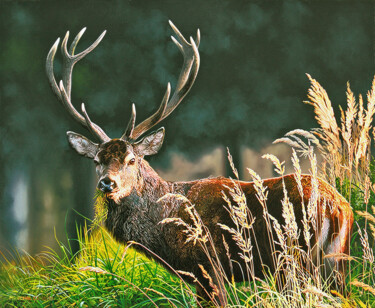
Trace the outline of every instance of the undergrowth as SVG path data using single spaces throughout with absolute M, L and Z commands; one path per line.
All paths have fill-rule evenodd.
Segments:
M 331 103 L 323 87 L 308 75 L 312 85 L 309 91 L 309 104 L 313 105 L 319 127 L 309 132 L 298 129 L 275 141 L 286 143 L 293 147 L 292 163 L 295 169 L 295 178 L 299 193 L 303 193 L 299 160 L 304 156 L 310 161 L 313 192 L 309 204 L 303 204 L 303 230 L 298 229 L 294 212 L 294 205 L 290 202 L 287 189 L 284 184 L 284 197 L 281 203 L 284 221 L 277 221 L 267 212 L 267 187 L 263 186 L 263 181 L 254 171 L 249 169 L 257 194 L 257 198 L 264 210 L 264 218 L 267 222 L 268 234 L 281 249 L 274 256 L 275 268 L 282 269 L 287 287 L 280 287 L 276 278 L 279 273 L 270 273 L 264 268 L 266 278 L 261 280 L 254 275 L 253 253 L 259 243 L 251 241 L 254 221 L 245 197 L 236 180 L 238 175 L 229 155 L 229 160 L 235 175 L 232 186 L 227 188 L 229 195 L 223 194 L 223 201 L 236 227 L 232 228 L 221 224 L 222 232 L 229 232 L 242 251 L 241 256 L 246 265 L 245 272 L 248 282 L 236 283 L 224 274 L 215 252 L 210 233 L 201 221 L 193 205 L 183 196 L 171 196 L 182 200 L 193 224 L 189 225 L 180 219 L 167 219 L 162 223 L 176 223 L 186 227 L 186 239 L 200 246 L 214 265 L 215 279 L 223 284 L 213 286 L 214 292 L 222 294 L 230 307 L 375 307 L 375 273 L 374 250 L 375 226 L 375 161 L 371 155 L 371 143 L 375 135 L 372 123 L 375 112 L 375 78 L 367 97 L 367 106 L 360 95 L 357 100 L 347 84 L 347 107 L 345 111 L 341 109 L 341 124 L 337 123 Z M 35 257 L 23 255 L 2 264 L 0 271 L 0 307 L 59 307 L 63 306 L 94 307 L 182 307 L 199 306 L 193 289 L 179 277 L 186 275 L 192 277 L 191 273 L 175 271 L 171 274 L 163 266 L 137 253 L 130 246 L 138 244 L 132 242 L 126 247 L 115 242 L 101 226 L 106 214 L 105 198 L 100 194 L 96 194 L 96 217 L 92 225 L 93 231 L 89 232 L 86 228 L 79 232 L 79 251 L 76 253 L 59 241 L 60 251 L 49 250 Z M 334 281 L 344 292 L 331 291 L 313 259 L 310 248 L 305 252 L 300 250 L 299 241 L 303 241 L 311 248 L 310 238 L 316 224 L 314 212 L 319 196 L 319 184 L 322 180 L 330 183 L 348 200 L 355 214 L 355 220 L 350 246 L 350 254 L 337 256 L 349 263 L 345 278 L 332 271 Z M 280 162 L 275 156 L 267 154 L 263 157 L 271 160 L 280 176 L 284 175 L 284 162 Z M 323 157 L 323 164 L 318 167 L 316 151 Z M 301 266 L 300 258 L 306 258 L 309 270 Z M 212 305 L 221 306 L 213 295 Z M 323 264 L 325 260 L 319 260 L 318 264 Z M 208 276 L 203 267 L 202 272 Z M 229 247 L 227 253 L 230 259 Z
M 35 257 L 23 255 L 14 260 L 3 263 L 0 272 L 0 307 L 175 307 L 192 307 L 194 298 L 181 280 L 168 272 L 160 265 L 138 253 L 133 249 L 116 243 L 104 229 L 98 228 L 92 232 L 88 232 L 86 227 L 79 237 L 80 250 L 74 254 L 69 248 L 59 241 L 60 251 L 49 250 Z

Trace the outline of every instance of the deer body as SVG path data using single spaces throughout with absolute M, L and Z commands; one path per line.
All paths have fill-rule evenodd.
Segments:
M 174 25 L 170 23 L 177 37 L 172 39 L 184 56 L 184 64 L 177 82 L 176 90 L 171 96 L 171 88 L 169 84 L 159 109 L 151 116 L 136 126 L 136 111 L 133 103 L 130 120 L 122 137 L 118 139 L 110 139 L 98 125 L 91 121 L 83 104 L 79 113 L 71 102 L 71 83 L 73 66 L 96 47 L 104 36 L 105 32 L 87 49 L 76 55 L 73 53 L 85 29 L 76 36 L 68 51 L 67 43 L 69 31 L 65 37 L 61 46 L 63 57 L 63 78 L 57 85 L 53 70 L 53 62 L 59 42 L 59 38 L 51 49 L 47 57 L 46 68 L 50 84 L 54 93 L 74 119 L 96 136 L 100 143 L 95 143 L 83 136 L 72 132 L 67 133 L 69 144 L 81 155 L 93 159 L 99 179 L 97 187 L 105 193 L 108 201 L 108 212 L 104 225 L 118 242 L 125 243 L 133 241 L 144 245 L 136 247 L 149 255 L 151 250 L 175 269 L 193 273 L 198 280 L 197 294 L 208 301 L 213 288 L 202 272 L 200 265 L 205 269 L 219 288 L 223 288 L 223 281 L 218 278 L 212 265 L 199 245 L 192 241 L 187 242 L 183 226 L 171 223 L 161 223 L 167 218 L 177 218 L 191 224 L 191 219 L 186 211 L 186 206 L 175 200 L 159 200 L 167 194 L 182 195 L 194 206 L 204 224 L 210 232 L 218 260 L 222 264 L 225 274 L 229 277 L 233 276 L 236 281 L 247 279 L 243 272 L 245 264 L 239 254 L 241 250 L 228 232 L 222 229 L 218 223 L 234 228 L 234 224 L 227 210 L 223 192 L 229 197 L 228 188 L 238 184 L 245 196 L 248 209 L 255 220 L 253 227 L 255 236 L 251 234 L 251 240 L 258 248 L 253 250 L 254 276 L 263 277 L 263 265 L 274 271 L 272 241 L 267 234 L 267 224 L 263 216 L 263 208 L 257 198 L 253 182 L 234 181 L 222 177 L 202 179 L 189 182 L 169 182 L 162 179 L 145 160 L 144 156 L 156 154 L 161 147 L 164 137 L 164 128 L 159 129 L 141 138 L 142 135 L 165 118 L 177 107 L 193 85 L 198 72 L 200 60 L 198 50 L 200 35 L 198 30 L 196 39 L 191 38 L 189 43 Z M 323 254 L 348 253 L 353 215 L 349 205 L 341 195 L 326 182 L 319 180 L 319 188 L 320 198 L 317 203 L 317 214 L 316 231 L 312 232 L 311 247 L 307 247 L 300 233 L 299 243 L 303 250 L 311 249 L 317 257 Z M 302 231 L 302 200 L 306 205 L 311 196 L 311 177 L 307 175 L 302 176 L 303 201 L 293 174 L 286 176 L 264 180 L 263 184 L 268 190 L 267 206 L 269 212 L 280 224 L 284 223 L 281 200 L 284 196 L 283 185 L 285 184 L 290 201 L 293 205 L 297 224 Z M 326 260 L 330 272 L 336 263 L 340 272 L 345 268 L 332 256 Z M 228 244 L 233 267 L 228 259 L 223 237 Z M 225 298 L 219 294 L 218 300 L 222 306 L 226 304 Z M 329 210 L 322 210 L 328 205 Z
M 171 201 L 163 202 L 158 200 L 167 194 L 183 195 L 194 205 L 204 225 L 209 229 L 217 254 L 227 276 L 231 278 L 232 272 L 235 281 L 244 281 L 243 270 L 246 265 L 239 256 L 241 250 L 229 234 L 220 227 L 218 223 L 224 224 L 230 227 L 235 227 L 226 209 L 226 204 L 222 197 L 222 192 L 229 194 L 226 187 L 234 186 L 232 180 L 222 177 L 202 179 L 188 182 L 168 182 L 159 177 L 146 161 L 142 159 L 139 164 L 140 177 L 143 185 L 139 191 L 133 190 L 131 194 L 121 199 L 117 205 L 111 198 L 108 204 L 108 213 L 105 225 L 116 240 L 122 243 L 133 241 L 140 243 L 147 248 L 146 250 L 136 244 L 135 248 L 152 257 L 148 250 L 155 252 L 162 259 L 175 269 L 193 273 L 206 291 L 197 288 L 199 296 L 208 301 L 209 296 L 205 293 L 213 291 L 208 281 L 203 277 L 199 264 L 207 270 L 215 283 L 219 284 L 209 261 L 198 244 L 186 243 L 186 237 L 183 227 L 179 227 L 172 224 L 161 224 L 165 218 L 180 218 L 185 221 L 190 220 L 183 206 L 178 202 Z M 353 220 L 353 216 L 349 206 L 345 199 L 339 194 L 326 182 L 319 180 L 320 199 L 318 203 L 318 216 L 322 215 L 320 206 L 327 201 L 327 211 L 318 224 L 318 229 L 316 233 L 312 232 L 313 249 L 324 254 L 343 253 L 348 254 L 350 231 Z M 265 264 L 273 273 L 274 269 L 270 240 L 267 234 L 267 226 L 263 216 L 263 209 L 257 198 L 253 182 L 237 182 L 245 194 L 247 204 L 255 220 L 254 231 L 257 239 L 252 238 L 253 242 L 257 241 L 259 248 L 253 250 L 255 277 L 264 278 L 263 268 Z M 269 213 L 278 220 L 280 224 L 285 224 L 282 216 L 283 180 L 288 190 L 288 195 L 293 205 L 299 230 L 303 230 L 302 200 L 293 174 L 264 180 L 264 185 L 269 191 L 267 206 Z M 311 195 L 311 175 L 303 175 L 302 180 L 304 191 L 304 204 L 307 205 Z M 231 269 L 223 242 L 222 235 L 228 244 L 232 259 L 236 261 L 237 265 Z M 332 258 L 325 264 L 332 269 L 337 265 L 339 271 L 344 272 L 343 264 Z M 308 248 L 301 233 L 298 241 L 306 252 Z

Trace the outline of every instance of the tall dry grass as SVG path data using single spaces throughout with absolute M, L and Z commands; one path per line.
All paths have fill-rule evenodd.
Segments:
M 313 187 L 312 197 L 306 205 L 302 203 L 303 213 L 303 230 L 299 230 L 294 211 L 294 206 L 290 201 L 285 183 L 283 183 L 284 198 L 281 200 L 282 208 L 283 223 L 274 218 L 268 211 L 267 204 L 268 190 L 260 176 L 253 170 L 248 170 L 252 177 L 257 198 L 263 209 L 263 218 L 266 222 L 267 230 L 270 241 L 274 267 L 277 271 L 271 274 L 265 266 L 264 273 L 266 278 L 262 280 L 255 276 L 254 265 L 254 252 L 261 256 L 259 245 L 264 245 L 264 241 L 259 244 L 257 240 L 257 234 L 254 228 L 254 219 L 237 178 L 231 180 L 231 186 L 226 186 L 227 194 L 223 192 L 223 197 L 228 212 L 234 224 L 233 228 L 219 223 L 224 232 L 228 232 L 241 251 L 239 255 L 244 262 L 243 272 L 247 282 L 240 284 L 235 284 L 232 277 L 227 277 L 216 253 L 215 246 L 208 229 L 204 225 L 193 205 L 186 197 L 178 195 L 168 195 L 168 197 L 175 197 L 184 203 L 185 209 L 191 219 L 192 223 L 188 224 L 179 218 L 165 219 L 162 223 L 174 223 L 185 227 L 186 242 L 193 242 L 201 247 L 214 268 L 214 277 L 209 276 L 206 269 L 201 268 L 204 275 L 210 280 L 213 291 L 210 295 L 213 306 L 220 307 L 224 306 L 237 307 L 245 306 L 258 307 L 327 307 L 340 307 L 345 302 L 350 302 L 341 297 L 331 294 L 321 269 L 324 261 L 315 259 L 310 242 L 313 233 L 317 227 L 316 207 L 319 197 L 316 158 L 311 148 L 310 157 L 312 167 Z M 293 164 L 295 168 L 295 176 L 299 191 L 303 195 L 302 175 L 297 153 L 293 151 Z M 272 161 L 278 174 L 283 177 L 285 171 L 284 162 L 280 162 L 277 157 L 267 154 L 263 157 Z M 299 237 L 301 231 L 308 248 L 307 252 L 300 248 Z M 226 242 L 228 262 L 234 262 Z M 237 176 L 230 154 L 227 154 L 236 178 Z M 335 283 L 343 284 L 338 277 Z M 214 285 L 214 281 L 219 281 L 218 285 Z M 343 260 L 349 256 L 343 255 Z
M 240 256 L 244 261 L 248 284 L 240 287 L 225 275 L 216 255 L 209 254 L 214 248 L 209 232 L 202 224 L 192 204 L 186 199 L 186 208 L 195 226 L 188 225 L 180 220 L 167 221 L 186 226 L 187 241 L 193 240 L 201 245 L 207 256 L 215 266 L 216 281 L 227 283 L 227 288 L 215 286 L 214 293 L 226 292 L 220 296 L 225 299 L 230 307 L 245 305 L 264 307 L 350 307 L 354 306 L 369 307 L 375 305 L 375 265 L 374 261 L 375 207 L 369 204 L 375 201 L 375 175 L 371 153 L 371 142 L 375 135 L 372 123 L 375 110 L 375 78 L 368 93 L 366 106 L 360 94 L 357 100 L 347 83 L 347 106 L 345 111 L 340 106 L 341 116 L 339 125 L 336 119 L 332 104 L 324 88 L 308 74 L 311 85 L 306 103 L 313 105 L 317 122 L 320 127 L 308 131 L 297 129 L 286 134 L 283 138 L 277 139 L 274 143 L 283 142 L 288 144 L 294 149 L 291 160 L 294 167 L 297 186 L 299 193 L 303 198 L 302 174 L 298 156 L 309 159 L 312 191 L 309 201 L 305 204 L 302 197 L 303 229 L 299 230 L 294 211 L 294 206 L 290 201 L 285 183 L 283 183 L 284 197 L 281 201 L 283 222 L 278 221 L 267 212 L 267 188 L 255 170 L 248 169 L 253 181 L 258 200 L 263 209 L 263 218 L 266 222 L 276 272 L 272 277 L 264 267 L 265 280 L 259 280 L 254 274 L 254 252 L 259 249 L 254 228 L 254 220 L 238 181 L 238 175 L 228 151 L 228 158 L 235 176 L 231 187 L 226 187 L 228 195 L 223 192 L 223 198 L 235 227 L 230 227 L 220 224 L 224 232 L 228 232 L 241 250 Z M 311 240 L 313 233 L 317 231 L 318 218 L 316 216 L 319 196 L 318 179 L 320 178 L 328 182 L 342 193 L 352 205 L 356 215 L 356 221 L 352 245 L 352 256 L 341 254 L 323 256 L 313 252 Z M 346 277 L 342 277 L 337 270 L 333 270 L 328 281 L 322 271 L 324 259 L 333 257 L 350 262 Z M 278 175 L 283 176 L 285 171 L 284 164 L 271 154 L 265 154 L 263 158 L 271 160 Z M 307 247 L 307 251 L 301 250 L 298 240 L 301 233 Z M 330 291 L 330 282 L 340 287 L 344 296 L 335 291 Z M 316 149 L 323 158 L 323 163 L 318 169 Z M 217 302 L 214 294 L 210 295 L 215 306 L 222 306 L 223 302 Z M 329 209 L 329 204 L 323 204 L 323 213 Z M 277 277 L 283 277 L 285 283 L 281 285 Z M 229 250 L 227 259 L 231 262 Z M 306 264 L 307 268 L 301 265 Z
M 350 84 L 347 82 L 347 106 L 345 111 L 340 105 L 340 123 L 337 122 L 331 102 L 324 88 L 314 79 L 309 75 L 307 75 L 311 83 L 311 87 L 308 91 L 308 96 L 309 100 L 304 102 L 313 106 L 316 120 L 320 127 L 314 129 L 310 132 L 303 130 L 294 130 L 286 134 L 284 138 L 277 139 L 274 143 L 285 142 L 302 154 L 306 153 L 310 145 L 315 145 L 323 158 L 323 163 L 319 175 L 335 187 L 338 179 L 342 185 L 345 180 L 358 186 L 368 195 L 370 182 L 371 142 L 375 132 L 372 125 L 375 109 L 375 77 L 373 81 L 371 89 L 367 94 L 367 103 L 365 107 L 362 95 L 358 95 L 358 104 L 356 98 L 350 88 Z M 300 138 L 301 136 L 307 139 L 309 146 Z M 343 193 L 349 193 L 349 190 Z
M 337 122 L 332 105 L 327 93 L 319 83 L 309 75 L 307 75 L 311 83 L 311 87 L 308 92 L 309 101 L 304 102 L 313 106 L 316 120 L 320 127 L 313 129 L 309 132 L 304 130 L 295 130 L 288 133 L 282 138 L 276 140 L 275 143 L 284 142 L 303 155 L 308 155 L 308 149 L 315 146 L 324 159 L 319 172 L 319 177 L 323 178 L 340 191 L 349 202 L 354 210 L 356 222 L 354 228 L 353 240 L 351 244 L 351 257 L 349 261 L 354 260 L 354 264 L 349 262 L 348 280 L 350 288 L 349 293 L 370 303 L 375 306 L 374 289 L 375 282 L 374 269 L 375 207 L 370 205 L 375 201 L 375 178 L 374 159 L 371 154 L 371 143 L 375 135 L 375 130 L 372 125 L 375 112 L 375 77 L 372 83 L 370 91 L 366 95 L 367 100 L 366 105 L 362 96 L 355 97 L 348 82 L 346 94 L 347 99 L 345 111 L 340 105 L 340 123 Z M 361 290 L 350 287 L 355 286 Z

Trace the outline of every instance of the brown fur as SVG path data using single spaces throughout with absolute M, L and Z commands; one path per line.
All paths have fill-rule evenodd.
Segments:
M 203 179 L 190 182 L 167 182 L 160 178 L 147 162 L 141 159 L 138 166 L 139 170 L 138 178 L 142 180 L 141 187 L 134 188 L 128 196 L 121 198 L 117 203 L 109 199 L 108 214 L 105 225 L 117 240 L 123 243 L 130 241 L 138 242 L 157 254 L 175 269 L 193 273 L 208 292 L 213 291 L 207 279 L 203 277 L 199 264 L 203 266 L 213 279 L 214 284 L 220 286 L 220 282 L 217 278 L 209 261 L 199 245 L 192 242 L 186 243 L 186 235 L 183 228 L 172 223 L 160 224 L 162 220 L 168 217 L 173 218 L 180 218 L 189 223 L 191 219 L 179 202 L 171 200 L 167 202 L 158 202 L 159 198 L 168 193 L 184 195 L 195 207 L 203 222 L 209 229 L 220 260 L 228 277 L 232 274 L 223 243 L 222 235 L 228 244 L 232 258 L 239 263 L 233 263 L 233 274 L 236 281 L 244 281 L 243 272 L 245 265 L 239 255 L 240 250 L 229 234 L 221 229 L 218 223 L 225 224 L 232 228 L 233 222 L 225 208 L 226 204 L 222 197 L 222 190 L 228 195 L 227 187 L 233 186 L 232 181 L 223 177 Z M 316 253 L 348 253 L 353 214 L 349 205 L 341 195 L 326 182 L 319 180 L 320 199 L 318 205 L 319 220 L 317 233 L 313 235 L 311 241 L 315 248 Z M 256 196 L 254 187 L 252 182 L 238 182 L 246 196 L 247 204 L 252 214 L 256 219 L 254 226 L 255 234 L 260 251 L 253 249 L 256 276 L 262 278 L 263 274 L 262 264 L 269 268 L 271 272 L 275 271 L 272 261 L 272 252 L 267 234 L 267 227 L 263 217 L 263 210 Z M 282 182 L 284 181 L 288 191 L 288 196 L 293 204 L 298 227 L 302 230 L 302 218 L 301 197 L 298 191 L 294 175 L 287 176 L 264 180 L 264 185 L 269 189 L 267 204 L 269 213 L 283 225 L 282 209 L 283 189 Z M 311 194 L 311 177 L 303 174 L 304 201 L 306 206 Z M 344 272 L 344 265 L 332 258 L 327 261 L 329 272 L 337 262 L 339 271 Z M 325 200 L 329 205 L 325 214 L 327 224 L 323 226 L 322 205 Z M 197 284 L 198 295 L 209 300 L 207 293 Z M 301 233 L 299 242 L 303 249 L 307 249 Z M 218 296 L 217 298 L 221 303 L 225 303 L 225 298 Z
M 127 147 L 130 145 L 124 141 L 120 139 L 113 139 L 109 142 L 105 143 L 102 145 L 98 154 L 98 159 L 99 159 L 101 163 L 106 165 L 110 164 L 111 160 L 115 159 L 119 161 L 121 163 L 123 163 L 127 154 Z

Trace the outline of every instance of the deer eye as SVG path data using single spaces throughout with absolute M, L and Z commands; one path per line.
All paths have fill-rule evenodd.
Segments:
M 129 164 L 134 164 L 135 162 L 135 158 L 131 158 L 133 159 L 130 159 Z

